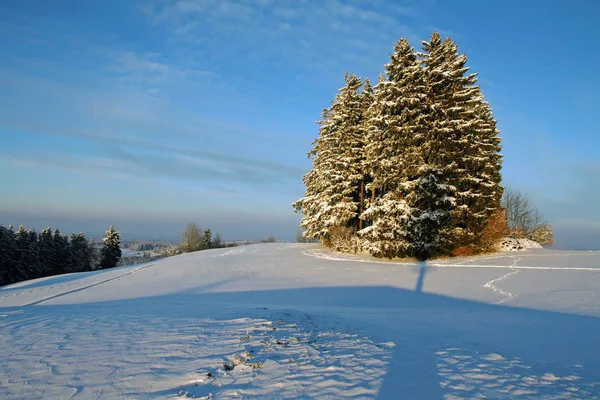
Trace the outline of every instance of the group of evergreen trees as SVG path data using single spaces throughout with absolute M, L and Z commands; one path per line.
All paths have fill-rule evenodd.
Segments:
M 378 257 L 410 256 L 425 259 L 442 254 L 449 254 L 460 247 L 483 248 L 485 230 L 489 220 L 499 210 L 502 193 L 500 169 L 502 161 L 499 133 L 490 108 L 477 85 L 476 74 L 468 74 L 466 55 L 458 53 L 458 46 L 449 38 L 442 40 L 438 33 L 433 33 L 429 42 L 423 42 L 423 52 L 416 52 L 405 38 L 397 42 L 389 63 L 385 65 L 386 73 L 373 88 L 368 79 L 364 81 L 355 75 L 345 74 L 346 85 L 341 89 L 330 107 L 323 111 L 319 134 L 309 155 L 313 162 L 313 168 L 303 179 L 306 186 L 306 195 L 292 205 L 304 215 L 301 224 L 307 238 L 317 238 L 327 245 L 338 246 L 335 241 L 341 239 L 345 246 L 365 250 Z
M 57 228 L 54 232 L 48 227 L 39 233 L 26 229 L 22 224 L 15 233 L 13 226 L 7 227 L 0 225 L 0 286 L 31 279 L 66 273 L 88 271 L 96 268 L 108 268 L 115 267 L 121 255 L 119 233 L 111 226 L 107 232 L 99 256 L 96 254 L 94 244 L 86 239 L 83 233 L 64 235 Z

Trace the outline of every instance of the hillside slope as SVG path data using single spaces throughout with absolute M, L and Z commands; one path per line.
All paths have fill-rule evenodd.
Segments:
M 40 279 L 0 288 L 0 397 L 9 399 L 32 398 L 330 398 L 532 398 L 600 398 L 600 253 L 536 250 L 418 264 L 384 262 L 358 256 L 338 255 L 310 244 L 265 244 L 198 252 L 165 259 L 151 264 Z

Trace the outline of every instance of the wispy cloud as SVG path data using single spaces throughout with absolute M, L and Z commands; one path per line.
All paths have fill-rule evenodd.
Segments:
M 370 69 L 370 64 L 381 64 L 385 59 L 395 40 L 402 36 L 417 40 L 419 35 L 408 24 L 414 20 L 411 8 L 400 7 L 392 1 L 380 1 L 375 5 L 365 2 L 345 2 L 336 0 L 293 2 L 281 2 L 230 0 L 214 2 L 202 0 L 186 0 L 182 1 L 156 1 L 143 9 L 154 23 L 165 28 L 172 34 L 174 39 L 186 44 L 200 46 L 207 52 L 217 51 L 226 52 L 233 50 L 239 59 L 251 58 L 254 49 L 259 45 L 263 53 L 272 54 L 271 61 L 282 58 L 285 63 L 299 58 L 305 61 L 314 59 L 329 65 L 329 69 L 338 74 L 346 67 L 338 57 L 344 54 L 357 53 L 355 69 Z M 370 46 L 353 47 L 357 42 L 370 43 Z M 210 42 L 204 41 L 209 31 L 214 39 Z M 372 57 L 382 58 L 378 63 Z
M 212 152 L 189 148 L 185 148 L 120 137 L 78 132 L 58 131 L 38 128 L 31 131 L 37 134 L 46 134 L 90 141 L 103 145 L 112 157 L 97 159 L 87 156 L 73 156 L 57 155 L 29 154 L 28 159 L 40 161 L 45 160 L 55 166 L 74 169 L 85 168 L 112 171 L 128 171 L 134 175 L 155 176 L 159 175 L 207 182 L 222 179 L 226 181 L 242 183 L 249 182 L 265 185 L 279 184 L 286 185 L 296 182 L 306 170 L 291 164 L 284 164 L 260 158 L 249 158 L 228 152 L 225 148 L 222 152 Z M 135 152 L 124 150 L 126 148 L 135 149 Z

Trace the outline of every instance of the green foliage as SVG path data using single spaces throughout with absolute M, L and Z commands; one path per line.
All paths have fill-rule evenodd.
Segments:
M 207 249 L 212 248 L 213 243 L 212 240 L 212 232 L 210 229 L 206 229 L 205 228 L 204 233 L 202 240 L 202 247 L 203 249 Z
M 407 197 L 409 207 L 408 216 L 406 220 L 406 238 L 409 245 L 407 255 L 415 257 L 419 260 L 425 260 L 440 255 L 447 246 L 450 233 L 450 225 L 451 213 L 454 198 L 448 196 L 450 188 L 442 182 L 443 177 L 440 171 L 432 169 L 424 171 L 416 184 L 414 189 Z

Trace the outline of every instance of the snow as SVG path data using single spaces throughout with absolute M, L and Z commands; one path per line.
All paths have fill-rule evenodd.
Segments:
M 524 251 L 529 249 L 544 248 L 540 244 L 532 240 L 528 239 L 503 238 L 499 247 L 499 251 Z
M 241 398 L 446 398 L 600 398 L 600 253 L 535 249 L 420 263 L 381 261 L 368 256 L 336 254 L 315 245 L 274 243 L 204 251 L 162 259 L 148 264 L 39 279 L 0 288 L 0 398 Z

